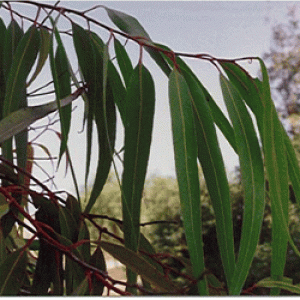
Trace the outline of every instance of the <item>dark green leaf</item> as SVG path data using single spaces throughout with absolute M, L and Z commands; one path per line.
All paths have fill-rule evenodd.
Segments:
M 102 271 L 106 272 L 107 271 L 106 266 L 105 259 L 102 251 L 100 247 L 98 246 L 93 254 L 90 259 L 90 265 L 91 265 Z M 94 275 L 92 279 L 92 288 L 90 292 L 90 295 L 97 295 L 101 296 L 103 294 L 104 284 L 98 280 L 97 279 L 95 275 Z
M 131 61 L 125 49 L 120 42 L 116 39 L 114 39 L 114 46 L 117 60 L 126 86 L 128 87 L 130 82 L 131 75 L 133 70 L 133 65 L 132 67 Z
M 40 35 L 41 45 L 40 47 L 39 56 L 35 71 L 32 75 L 30 80 L 28 81 L 27 86 L 28 87 L 36 78 L 40 73 L 48 57 L 50 46 L 51 36 L 47 29 L 46 29 L 42 27 L 39 29 Z
M 0 296 L 17 296 L 22 285 L 25 278 L 26 270 L 27 258 L 27 254 L 24 249 L 20 249 L 15 251 L 8 256 L 5 260 L 1 261 L 0 268 Z

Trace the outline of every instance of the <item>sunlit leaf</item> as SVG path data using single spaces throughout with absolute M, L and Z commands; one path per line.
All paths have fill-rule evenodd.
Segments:
M 271 278 L 266 278 L 262 280 L 255 284 L 257 287 L 274 288 L 282 289 L 296 294 L 300 294 L 300 285 L 294 285 L 292 284 L 292 280 L 290 277 L 289 280 L 284 280 L 284 279 L 288 279 L 284 277 L 283 280 L 281 281 L 272 280 Z

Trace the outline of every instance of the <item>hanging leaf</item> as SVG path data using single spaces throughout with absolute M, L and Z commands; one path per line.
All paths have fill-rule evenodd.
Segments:
M 283 130 L 274 105 L 271 99 L 270 89 L 267 71 L 262 61 L 260 61 L 263 76 L 262 89 L 264 103 L 263 128 L 263 137 L 262 137 L 265 162 L 265 166 L 269 183 L 269 193 L 271 201 L 272 219 L 272 248 L 271 271 L 271 278 L 274 280 L 281 280 L 283 276 L 284 268 L 286 260 L 287 243 L 290 239 L 291 245 L 297 254 L 300 254 L 293 242 L 290 236 L 288 224 L 288 209 L 289 197 L 288 174 L 288 168 L 285 143 L 284 140 Z M 270 294 L 277 295 L 280 293 L 280 289 L 272 289 Z
M 120 40 L 114 39 L 114 47 L 118 64 L 120 68 L 126 86 L 128 87 L 130 82 L 131 75 L 133 71 L 133 67 L 130 59 L 125 49 L 119 41 Z
M 23 31 L 15 20 L 12 20 L 8 27 L 6 31 L 4 42 L 3 51 L 3 70 L 6 83 L 7 82 L 12 64 L 14 58 L 13 58 L 18 45 L 24 34 Z
M 39 56 L 35 71 L 32 75 L 30 80 L 28 81 L 27 86 L 28 88 L 31 84 L 37 77 L 40 73 L 48 57 L 49 51 L 50 46 L 51 36 L 47 29 L 46 29 L 42 27 L 39 28 L 41 45 L 40 47 Z
M 65 152 L 67 148 L 68 135 L 69 133 L 71 122 L 71 114 L 72 108 L 71 103 L 65 107 L 61 108 L 58 99 L 65 97 L 71 93 L 71 85 L 69 69 L 69 64 L 67 55 L 59 34 L 54 22 L 52 21 L 54 28 L 55 35 L 57 43 L 58 44 L 55 56 L 54 57 L 53 41 L 54 37 L 52 34 L 52 38 L 50 41 L 50 62 L 52 75 L 55 89 L 55 93 L 57 101 L 61 127 L 61 134 L 62 132 L 58 166 L 60 162 L 62 157 Z
M 225 167 L 218 141 L 216 131 L 210 109 L 209 105 L 203 92 L 202 87 L 193 77 L 189 72 L 182 70 L 185 79 L 189 87 L 193 100 L 194 116 L 197 134 L 198 152 L 198 156 L 212 203 L 216 217 L 216 229 L 218 238 L 218 242 L 224 270 L 228 284 L 234 271 L 235 263 L 233 232 L 229 186 L 226 174 Z
M 150 72 L 142 65 L 138 65 L 134 70 L 127 93 L 126 100 L 126 112 L 125 139 L 124 162 L 124 169 L 122 177 L 122 187 L 123 191 L 122 200 L 124 227 L 125 245 L 135 252 L 138 248 L 139 227 L 140 217 L 140 206 L 149 157 L 153 123 L 155 96 L 154 85 Z
M 91 257 L 89 262 L 90 264 L 91 265 L 102 271 L 106 272 L 107 271 L 105 259 L 102 251 L 100 247 L 98 246 Z M 97 279 L 95 275 L 92 278 L 92 289 L 91 287 L 90 295 L 97 295 L 101 296 L 103 293 L 104 288 L 104 284 L 98 280 Z
M 169 95 L 172 123 L 173 142 L 174 148 L 177 179 L 179 187 L 181 207 L 188 248 L 193 268 L 193 274 L 195 278 L 199 278 L 204 270 L 203 242 L 202 241 L 202 227 L 200 199 L 200 190 L 197 161 L 197 141 L 195 129 L 195 125 L 193 119 L 192 100 L 187 83 L 182 75 L 175 68 L 171 74 L 169 80 Z M 200 295 L 204 295 L 208 293 L 205 281 L 202 280 L 198 282 L 198 291 Z
M 229 293 L 235 295 L 239 295 L 249 271 L 255 252 L 259 239 L 264 214 L 265 196 L 265 185 L 263 161 L 258 140 L 251 118 L 243 101 L 240 95 L 234 86 L 221 74 L 220 77 L 222 90 L 224 99 L 234 130 L 239 156 L 242 180 L 245 195 L 244 206 L 243 221 L 239 253 L 237 262 L 234 274 L 229 285 Z

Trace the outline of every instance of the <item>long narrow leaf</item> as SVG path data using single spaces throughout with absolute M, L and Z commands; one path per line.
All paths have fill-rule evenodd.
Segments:
M 264 128 L 263 143 L 266 169 L 269 182 L 269 192 L 271 200 L 272 218 L 272 249 L 271 272 L 271 278 L 274 280 L 280 280 L 283 275 L 286 258 L 287 244 L 289 236 L 288 227 L 288 204 L 289 200 L 288 177 L 288 167 L 282 127 L 271 99 L 267 72 L 262 62 L 261 65 L 263 76 L 264 106 L 264 116 L 263 120 Z M 278 289 L 272 289 L 271 293 L 276 296 L 281 291 Z
M 242 232 L 239 254 L 234 274 L 229 285 L 229 293 L 235 295 L 239 295 L 249 271 L 259 238 L 264 212 L 265 183 L 264 176 L 264 171 L 262 157 L 256 133 L 250 116 L 240 95 L 234 86 L 221 74 L 221 85 L 224 98 L 230 118 L 232 122 L 235 134 L 236 141 L 238 149 L 241 172 L 245 198 L 243 219 Z
M 200 196 L 200 189 L 197 162 L 197 140 L 193 118 L 192 101 L 187 84 L 183 76 L 175 68 L 170 75 L 169 82 L 169 95 L 172 123 L 173 140 L 175 157 L 175 164 L 177 177 L 179 188 L 181 205 L 185 231 L 187 242 L 193 268 L 193 273 L 195 278 L 199 278 L 204 270 L 204 262 L 203 251 Z M 206 282 L 202 280 L 198 282 L 198 292 L 202 295 L 207 294 Z
M 164 292 L 169 292 L 170 294 L 175 293 L 178 288 L 176 285 L 169 280 L 151 264 L 141 256 L 133 251 L 128 249 L 123 246 L 111 243 L 105 242 L 100 242 L 100 246 L 106 251 L 110 254 L 135 272 L 139 274 L 145 278 L 149 282 L 160 290 Z
M 234 248 L 233 231 L 230 196 L 229 187 L 224 164 L 217 137 L 216 131 L 210 109 L 202 88 L 189 72 L 182 71 L 190 91 L 193 98 L 193 104 L 197 134 L 198 152 L 198 157 L 203 170 L 204 175 L 207 186 L 213 206 L 216 217 L 216 228 L 218 239 L 218 243 L 225 273 L 227 283 L 229 283 L 233 274 L 235 266 L 235 259 Z
M 133 69 L 133 67 L 129 57 L 125 49 L 117 39 L 114 39 L 114 46 L 117 60 L 126 86 L 128 87 Z
M 40 119 L 57 110 L 57 103 L 58 102 L 54 101 L 47 104 L 36 106 L 27 107 L 14 112 L 2 120 L 0 122 L 0 143 L 2 143 L 8 139 L 24 130 L 30 125 L 39 119 Z M 79 96 L 85 89 L 79 89 L 69 96 L 61 100 L 60 106 L 62 107 L 69 104 Z
M 144 66 L 140 64 L 134 69 L 126 97 L 126 122 L 125 126 L 124 167 L 122 178 L 122 201 L 124 237 L 126 247 L 136 252 L 138 250 L 139 240 L 140 207 L 149 157 L 154 114 L 155 98 L 155 94 L 154 83 L 150 73 Z M 128 280 L 135 281 L 134 276 Z
M 97 170 L 95 179 L 88 203 L 85 209 L 85 212 L 90 211 L 97 198 L 100 194 L 107 179 L 111 165 L 114 148 L 116 133 L 116 115 L 113 94 L 110 85 L 107 84 L 107 77 L 109 57 L 108 54 L 108 46 L 102 48 L 98 36 L 94 32 L 91 36 L 91 41 L 94 52 L 95 62 L 98 66 L 103 68 L 96 74 L 95 80 L 91 85 L 91 97 L 95 96 L 95 107 L 94 116 L 97 128 L 99 149 Z

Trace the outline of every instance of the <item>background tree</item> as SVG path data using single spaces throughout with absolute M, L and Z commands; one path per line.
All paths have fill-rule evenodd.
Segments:
M 298 115 L 300 110 L 300 77 L 299 73 L 300 67 L 300 38 L 299 15 L 299 9 L 297 5 L 294 5 L 288 8 L 287 17 L 287 22 L 276 24 L 272 27 L 272 35 L 270 51 L 263 54 L 263 58 L 266 63 L 269 75 L 273 96 L 284 123 L 291 134 L 299 133 L 299 126 L 296 124 L 300 122 L 296 116 Z

